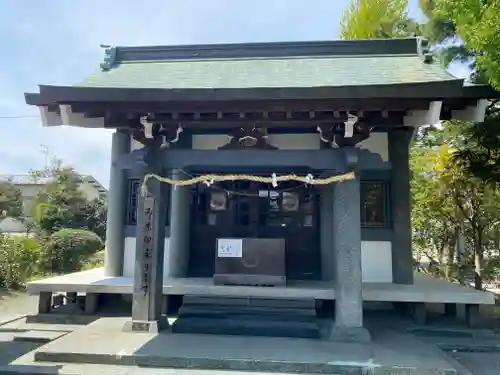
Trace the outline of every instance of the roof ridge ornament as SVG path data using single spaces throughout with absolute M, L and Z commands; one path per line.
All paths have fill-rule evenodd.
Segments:
M 115 46 L 101 44 L 100 47 L 105 49 L 104 50 L 104 59 L 103 61 L 100 65 L 101 70 L 104 71 L 108 71 L 112 68 L 116 61 L 116 52 L 117 50 Z
M 419 37 L 417 40 L 418 45 L 417 46 L 418 53 L 421 58 L 421 60 L 425 63 L 429 64 L 433 62 L 434 58 L 434 54 L 430 51 L 430 45 L 429 40 L 425 38 Z

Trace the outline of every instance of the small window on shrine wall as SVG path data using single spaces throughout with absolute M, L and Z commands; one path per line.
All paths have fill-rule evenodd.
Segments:
M 361 226 L 371 228 L 384 228 L 388 227 L 387 208 L 387 184 L 383 183 L 365 182 L 361 182 Z
M 142 181 L 138 179 L 129 179 L 128 193 L 128 197 L 126 213 L 126 225 L 137 225 L 137 210 L 140 191 L 140 186 Z M 170 223 L 170 198 L 166 201 L 168 202 L 166 223 L 167 227 Z M 167 193 L 170 194 L 170 192 Z
M 127 207 L 126 214 L 126 225 L 137 225 L 137 210 L 138 200 L 139 196 L 138 196 L 140 188 L 140 180 L 136 179 L 132 180 L 129 180 L 128 197 Z

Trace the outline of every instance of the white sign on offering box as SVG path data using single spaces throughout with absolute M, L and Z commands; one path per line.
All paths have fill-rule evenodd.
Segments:
M 243 248 L 242 239 L 231 239 L 228 238 L 224 239 L 217 239 L 217 253 L 220 258 L 224 257 L 229 258 L 242 258 L 243 254 Z

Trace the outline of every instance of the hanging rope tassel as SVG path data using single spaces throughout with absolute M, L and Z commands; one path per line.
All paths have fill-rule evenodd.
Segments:
M 313 184 L 314 177 L 313 175 L 309 173 L 306 177 L 306 185 L 309 184 Z
M 150 178 L 146 179 L 147 175 L 140 187 L 141 195 L 144 197 L 148 195 L 149 191 L 148 192 L 147 182 L 149 179 Z
M 271 177 L 272 178 L 272 182 L 271 182 L 273 187 L 276 188 L 278 187 L 277 175 L 274 172 Z

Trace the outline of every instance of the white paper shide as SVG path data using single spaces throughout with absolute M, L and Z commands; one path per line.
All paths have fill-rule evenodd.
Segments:
M 243 249 L 242 243 L 242 239 L 227 238 L 218 239 L 217 243 L 218 253 L 218 257 L 235 258 L 242 258 Z

